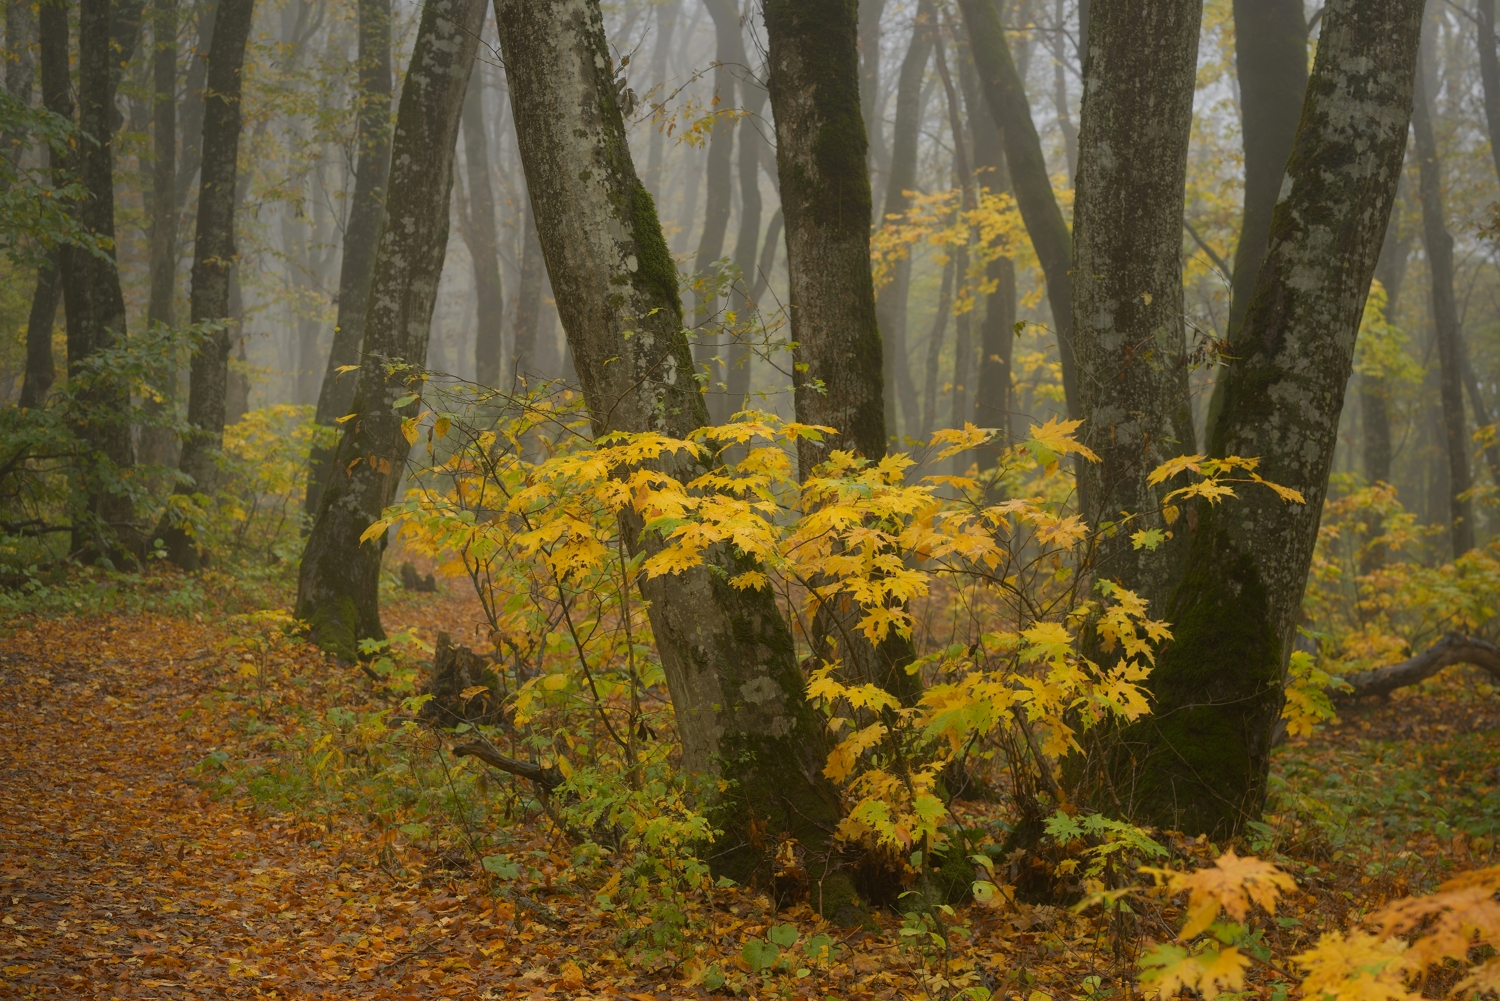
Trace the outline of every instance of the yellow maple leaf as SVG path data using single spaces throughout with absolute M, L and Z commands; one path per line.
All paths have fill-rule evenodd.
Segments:
M 1249 856 L 1241 858 L 1232 850 L 1228 850 L 1211 866 L 1188 873 L 1144 867 L 1140 871 L 1153 874 L 1159 881 L 1164 880 L 1172 893 L 1187 890 L 1189 894 L 1187 918 L 1178 938 L 1184 940 L 1191 939 L 1209 927 L 1217 917 L 1221 908 L 1235 921 L 1243 920 L 1253 902 L 1272 914 L 1281 892 L 1296 890 L 1296 883 L 1292 876 L 1274 864 Z

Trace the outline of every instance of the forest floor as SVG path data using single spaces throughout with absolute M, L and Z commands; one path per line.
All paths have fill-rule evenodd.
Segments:
M 369 700 L 367 680 L 299 643 L 244 642 L 254 617 L 117 608 L 17 616 L 0 633 L 0 996 L 21 998 L 586 997 L 646 999 L 707 996 L 705 974 L 718 969 L 743 997 L 824 998 L 948 997 L 967 984 L 1024 1000 L 1132 998 L 1128 967 L 1146 939 L 1168 937 L 1172 908 L 1140 907 L 1136 934 L 1119 939 L 1097 915 L 1022 904 L 959 908 L 951 953 L 913 948 L 899 915 L 877 912 L 875 932 L 824 927 L 805 905 L 777 911 L 766 896 L 741 888 L 694 891 L 685 898 L 683 947 L 652 952 L 633 947 L 619 916 L 600 913 L 591 887 L 567 883 L 568 845 L 541 816 L 518 822 L 510 847 L 535 861 L 527 876 L 498 894 L 475 861 L 419 849 L 350 795 L 314 809 L 278 807 L 262 785 L 240 780 L 283 754 L 266 736 L 271 724 Z M 1344 711 L 1344 721 L 1278 752 L 1271 823 L 1245 849 L 1274 857 L 1298 876 L 1300 889 L 1266 935 L 1280 958 L 1388 896 L 1429 887 L 1451 869 L 1492 864 L 1500 816 L 1500 704 L 1494 691 L 1461 671 L 1444 679 Z M 387 622 L 467 635 L 473 618 L 456 583 L 436 595 L 397 594 L 387 605 Z M 793 934 L 803 941 L 822 931 L 839 942 L 830 962 L 758 973 L 742 959 L 747 943 Z M 1212 858 L 1221 846 L 1168 839 L 1182 862 Z M 1287 997 L 1268 973 L 1251 993 Z

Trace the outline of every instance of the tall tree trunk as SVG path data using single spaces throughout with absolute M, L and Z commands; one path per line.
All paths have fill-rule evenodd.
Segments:
M 513 326 L 512 378 L 530 379 L 538 374 L 537 366 L 538 336 L 542 321 L 544 287 L 548 281 L 547 266 L 538 236 L 534 209 L 529 197 L 524 210 L 522 259 Z
M 881 20 L 887 0 L 858 0 L 859 8 L 858 42 L 860 54 L 860 93 L 861 109 L 869 144 L 867 168 L 872 179 L 872 186 L 878 189 L 877 179 L 885 177 L 889 169 L 890 155 L 885 143 L 883 123 L 880 119 L 881 32 Z M 883 200 L 878 194 L 872 201 L 878 207 Z M 873 222 L 877 226 L 881 223 L 877 217 Z
M 173 309 L 176 290 L 176 187 L 177 131 L 176 98 L 177 66 L 177 0 L 155 0 L 152 18 L 152 75 L 153 81 L 152 124 L 153 140 L 151 197 L 149 205 L 149 265 L 150 283 L 147 317 L 148 327 L 174 327 Z M 162 466 L 177 465 L 176 439 L 170 428 L 149 423 L 141 428 L 139 458 L 143 463 Z M 177 393 L 178 373 L 175 366 L 158 374 L 157 390 L 162 394 L 163 402 L 148 401 L 147 407 L 159 414 L 172 409 Z
M 76 211 L 79 224 L 93 236 L 109 241 L 112 248 L 97 254 L 66 248 L 62 255 L 70 380 L 79 374 L 82 362 L 126 337 L 126 315 L 114 250 L 113 130 L 115 110 L 111 48 L 111 0 L 82 0 L 79 18 L 79 125 L 78 176 L 87 194 Z M 108 372 L 98 372 L 78 398 L 87 409 L 79 434 L 92 451 L 80 464 L 79 503 L 73 522 L 73 550 L 118 559 L 142 549 L 132 501 L 119 479 L 135 463 L 129 420 L 129 386 Z M 51 18 L 44 15 L 44 30 Z
M 652 60 L 650 84 L 653 88 L 660 87 L 665 90 L 667 63 L 677 20 L 681 12 L 682 0 L 665 0 L 656 6 L 657 16 L 657 31 Z M 652 127 L 648 149 L 648 164 L 644 179 L 649 190 L 659 191 L 661 165 L 664 141 L 664 123 L 662 128 Z M 659 90 L 655 95 L 656 102 L 661 103 L 666 100 L 666 94 Z
M 27 360 L 20 401 L 22 407 L 37 407 L 42 405 L 55 378 L 53 339 L 57 307 L 62 296 L 62 264 L 67 248 L 54 248 L 39 267 L 27 324 Z M 43 107 L 67 121 L 72 121 L 74 112 L 70 79 L 67 11 L 58 5 L 42 4 L 39 9 L 38 31 L 41 92 Z M 55 149 L 48 148 L 53 184 L 62 184 L 68 166 L 67 157 Z
M 1453 239 L 1446 226 L 1442 166 L 1433 129 L 1432 88 L 1425 64 L 1418 78 L 1412 120 L 1419 171 L 1419 197 L 1422 209 L 1424 246 L 1429 266 L 1436 343 L 1440 362 L 1440 394 L 1448 469 L 1449 518 L 1452 553 L 1456 557 L 1475 547 L 1472 503 L 1465 495 L 1472 485 L 1463 398 L 1462 337 L 1454 286 Z M 1424 65 L 1429 58 L 1424 44 Z
M 35 15 L 29 0 L 7 0 L 5 7 L 5 43 L 6 59 L 4 71 L 4 85 L 8 93 L 24 106 L 30 106 L 35 78 L 35 65 L 32 54 L 32 45 L 35 33 Z M 25 136 L 16 130 L 0 135 L 0 153 L 13 165 L 18 162 L 24 150 Z
M 1103 461 L 1080 464 L 1080 492 L 1086 517 L 1096 526 L 1128 510 L 1144 517 L 1102 541 L 1096 550 L 1097 572 L 1130 588 L 1160 610 L 1173 583 L 1171 561 L 1163 553 L 1134 548 L 1130 536 L 1135 529 L 1166 527 L 1155 512 L 1165 490 L 1148 485 L 1148 476 L 1160 462 L 1193 449 L 1194 437 L 1185 355 L 1181 225 L 1202 0 L 1119 0 L 1092 10 L 1091 43 L 1086 58 L 1074 216 L 1075 275 L 1073 309 L 1082 438 Z
M 348 412 L 353 400 L 356 377 L 353 370 L 339 371 L 359 363 L 375 259 L 385 216 L 386 186 L 391 144 L 390 108 L 392 96 L 390 0 L 357 0 L 358 29 L 359 102 L 355 186 L 344 235 L 336 319 L 333 338 L 315 412 L 315 423 L 328 428 Z M 331 474 L 334 448 L 317 448 L 311 453 L 304 512 L 309 518 L 316 514 L 324 487 Z
M 504 305 L 498 249 L 499 244 L 482 94 L 482 76 L 474 74 L 461 116 L 467 173 L 468 215 L 463 234 L 471 257 L 477 300 L 477 325 L 475 347 L 476 383 L 491 388 L 500 386 Z
M 1477 0 L 1478 50 L 1486 125 L 1491 148 L 1491 156 L 1498 175 L 1500 175 L 1500 58 L 1497 58 L 1495 27 L 1495 0 Z
M 1065 6 L 1064 0 L 1054 0 L 1054 29 L 1052 33 L 1053 77 L 1053 100 L 1059 128 L 1063 136 L 1069 178 L 1076 176 L 1078 160 L 1078 130 L 1071 120 L 1065 71 L 1066 61 Z
M 778 207 L 767 227 L 749 296 L 745 308 L 757 314 L 769 285 L 770 276 L 775 266 L 777 250 L 780 245 L 783 226 L 783 214 Z M 737 344 L 727 382 L 729 399 L 733 407 L 745 407 L 751 386 L 751 367 L 754 357 L 749 345 L 742 341 Z
M 1362 422 L 1363 467 L 1367 483 L 1391 482 L 1391 467 L 1393 455 L 1392 436 L 1388 407 L 1389 388 L 1384 377 L 1379 375 L 1360 374 L 1360 407 Z M 1395 323 L 1399 298 L 1406 271 L 1413 235 L 1402 231 L 1395 213 L 1387 228 L 1374 276 L 1381 284 L 1387 297 L 1384 313 L 1385 323 Z
M 887 217 L 904 215 L 910 207 L 908 192 L 916 187 L 917 154 L 922 114 L 923 80 L 933 46 L 937 17 L 933 0 L 918 0 L 912 36 L 897 79 L 896 111 L 882 217 L 876 224 L 881 226 Z M 884 415 L 888 433 L 895 438 L 900 427 L 895 403 L 900 399 L 902 420 L 908 434 L 930 431 L 929 427 L 916 427 L 918 416 L 915 385 L 912 380 L 906 342 L 907 314 L 911 269 L 910 258 L 897 261 L 890 281 L 877 295 L 877 318 L 884 348 L 883 373 L 885 384 Z
M 311 624 L 310 638 L 324 649 L 351 661 L 362 638 L 384 638 L 378 603 L 379 570 L 385 539 L 362 545 L 361 536 L 393 500 L 410 449 L 401 429 L 402 417 L 416 415 L 417 403 L 398 409 L 393 403 L 416 387 L 427 353 L 432 316 L 449 235 L 450 199 L 457 134 L 485 11 L 484 0 L 431 0 L 424 6 L 401 97 L 393 140 L 386 216 L 376 255 L 352 409 L 356 417 L 346 423 L 302 558 L 296 607 L 298 617 Z
M 1225 405 L 1208 450 L 1213 456 L 1259 456 L 1265 479 L 1303 492 L 1306 504 L 1287 503 L 1269 489 L 1249 484 L 1216 506 L 1196 501 L 1175 526 L 1191 540 L 1181 582 L 1165 609 L 1174 631 L 1148 681 L 1154 699 L 1153 714 L 1127 730 L 1114 761 L 1114 782 L 1094 798 L 1141 821 L 1222 838 L 1259 817 L 1265 797 L 1272 729 L 1282 710 L 1284 670 L 1292 645 L 1324 498 L 1360 320 L 1399 180 L 1410 113 L 1424 0 L 1333 0 L 1326 6 L 1316 60 L 1265 255 L 1240 334 L 1231 345 Z M 1095 46 L 1108 28 L 1096 19 Z
M 707 397 L 714 423 L 723 423 L 744 406 L 748 390 L 752 351 L 745 339 L 755 324 L 758 308 L 751 292 L 759 278 L 756 273 L 761 226 L 762 202 L 760 190 L 760 168 L 762 157 L 771 152 L 759 129 L 769 95 L 767 89 L 751 76 L 747 66 L 741 83 L 742 107 L 746 114 L 738 133 L 740 202 L 739 227 L 734 259 L 741 276 L 730 301 L 737 320 L 729 353 L 724 393 Z
M 208 51 L 199 194 L 190 297 L 190 323 L 218 323 L 220 327 L 207 335 L 192 356 L 187 417 L 189 431 L 183 442 L 178 468 L 193 480 L 191 487 L 178 487 L 179 491 L 211 495 L 217 486 L 217 459 L 222 447 L 231 342 L 230 280 L 236 255 L 235 224 L 239 145 L 242 122 L 241 99 L 244 56 L 254 11 L 254 0 L 219 0 L 213 37 Z M 180 567 L 194 569 L 199 563 L 198 549 L 181 526 L 164 524 L 159 529 L 171 559 Z
M 942 346 L 951 313 L 954 279 L 956 268 L 956 255 L 951 255 L 943 269 L 934 320 L 928 335 L 924 385 L 922 423 L 919 430 L 924 439 L 929 439 L 937 427 L 937 404 Z
M 953 83 L 942 44 L 940 40 L 935 43 L 934 58 L 945 93 L 953 152 L 953 168 L 956 182 L 962 191 L 961 207 L 964 212 L 973 211 L 977 206 L 974 191 L 974 179 L 968 153 L 967 131 L 957 89 Z M 971 333 L 973 309 L 971 303 L 970 309 L 958 311 L 955 317 L 955 346 L 950 419 L 950 427 L 961 428 L 969 416 L 967 386 L 970 376 L 972 350 Z M 953 252 L 956 279 L 961 284 L 967 282 L 969 267 L 968 245 L 967 241 Z M 953 456 L 954 474 L 960 476 L 970 463 L 966 452 Z
M 693 272 L 697 281 L 711 285 L 716 275 L 715 263 L 721 258 L 731 209 L 733 154 L 735 123 L 733 118 L 721 117 L 714 123 L 708 144 L 705 181 L 707 186 L 703 225 L 694 260 Z M 714 21 L 716 42 L 713 107 L 733 107 L 735 92 L 734 68 L 744 64 L 744 51 L 739 20 L 739 6 L 735 0 L 702 0 Z M 717 395 L 716 389 L 724 374 L 716 360 L 720 347 L 715 316 L 717 297 L 699 291 L 694 295 L 695 309 L 692 326 L 700 331 L 694 347 L 695 362 L 700 370 L 706 370 L 710 395 Z
M 596 0 L 580 5 L 553 0 L 497 0 L 496 9 L 522 160 L 547 262 L 596 432 L 653 430 L 683 437 L 708 419 L 691 371 L 692 359 L 681 326 L 676 267 L 661 234 L 651 197 L 635 176 L 614 87 L 609 53 Z M 725 832 L 711 857 L 716 870 L 740 881 L 769 880 L 771 853 L 789 837 L 799 841 L 814 877 L 813 903 L 829 916 L 847 912 L 856 901 L 848 876 L 838 869 L 831 833 L 839 815 L 836 794 L 823 776 L 822 726 L 807 703 L 790 634 L 768 589 L 735 590 L 726 581 L 743 566 L 725 545 L 706 553 L 709 564 L 641 584 L 673 701 L 686 770 L 709 779 L 710 817 Z M 664 463 L 677 476 L 692 477 L 703 467 L 682 457 Z M 627 521 L 630 545 L 647 548 L 656 545 Z M 868 205 L 856 218 L 868 230 Z
M 1044 274 L 1058 347 L 1068 413 L 1076 418 L 1081 413 L 1073 333 L 1073 241 L 1054 194 L 1023 82 L 1009 50 L 993 0 L 958 0 L 969 35 L 969 43 L 989 113 L 1001 135 L 1017 205 Z
M 859 106 L 855 6 L 853 0 L 768 0 L 763 9 L 769 44 L 770 93 L 776 128 L 778 173 L 785 221 L 789 274 L 796 413 L 799 420 L 837 429 L 826 444 L 799 442 L 799 468 L 803 478 L 835 448 L 847 449 L 873 460 L 884 457 L 887 443 L 882 396 L 882 349 L 870 269 L 870 189 L 865 164 L 866 141 Z
M 217 7 L 215 0 L 196 0 L 197 16 L 197 39 L 187 73 L 181 119 L 182 137 L 180 162 L 177 177 L 177 206 L 179 215 L 186 213 L 201 163 L 203 122 L 205 105 L 204 90 L 206 83 L 207 64 L 205 56 L 211 43 Z

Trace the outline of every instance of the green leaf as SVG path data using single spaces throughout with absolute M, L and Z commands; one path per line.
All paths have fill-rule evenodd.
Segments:
M 409 394 L 395 400 L 392 405 L 393 409 L 400 409 L 416 401 L 419 397 L 415 394 Z
M 761 972 L 774 967 L 780 958 L 780 949 L 774 944 L 758 939 L 754 939 L 746 942 L 742 950 L 742 956 L 754 972 Z
M 482 865 L 485 870 L 505 880 L 515 879 L 520 873 L 521 869 L 519 864 L 509 860 L 507 856 L 503 855 L 487 856 L 482 859 Z
M 769 930 L 768 937 L 771 942 L 787 949 L 795 944 L 799 936 L 799 932 L 796 926 L 791 924 L 775 925 Z
M 1131 535 L 1132 545 L 1136 550 L 1145 549 L 1149 551 L 1155 551 L 1164 542 L 1166 537 L 1163 530 L 1154 528 L 1135 532 Z

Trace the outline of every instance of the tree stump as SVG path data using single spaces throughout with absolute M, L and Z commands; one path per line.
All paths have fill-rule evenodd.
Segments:
M 422 707 L 421 717 L 436 727 L 451 728 L 463 723 L 493 725 L 503 724 L 503 698 L 498 676 L 488 659 L 463 646 L 454 645 L 447 632 L 439 632 L 433 660 L 432 671 L 427 691 L 434 697 Z

